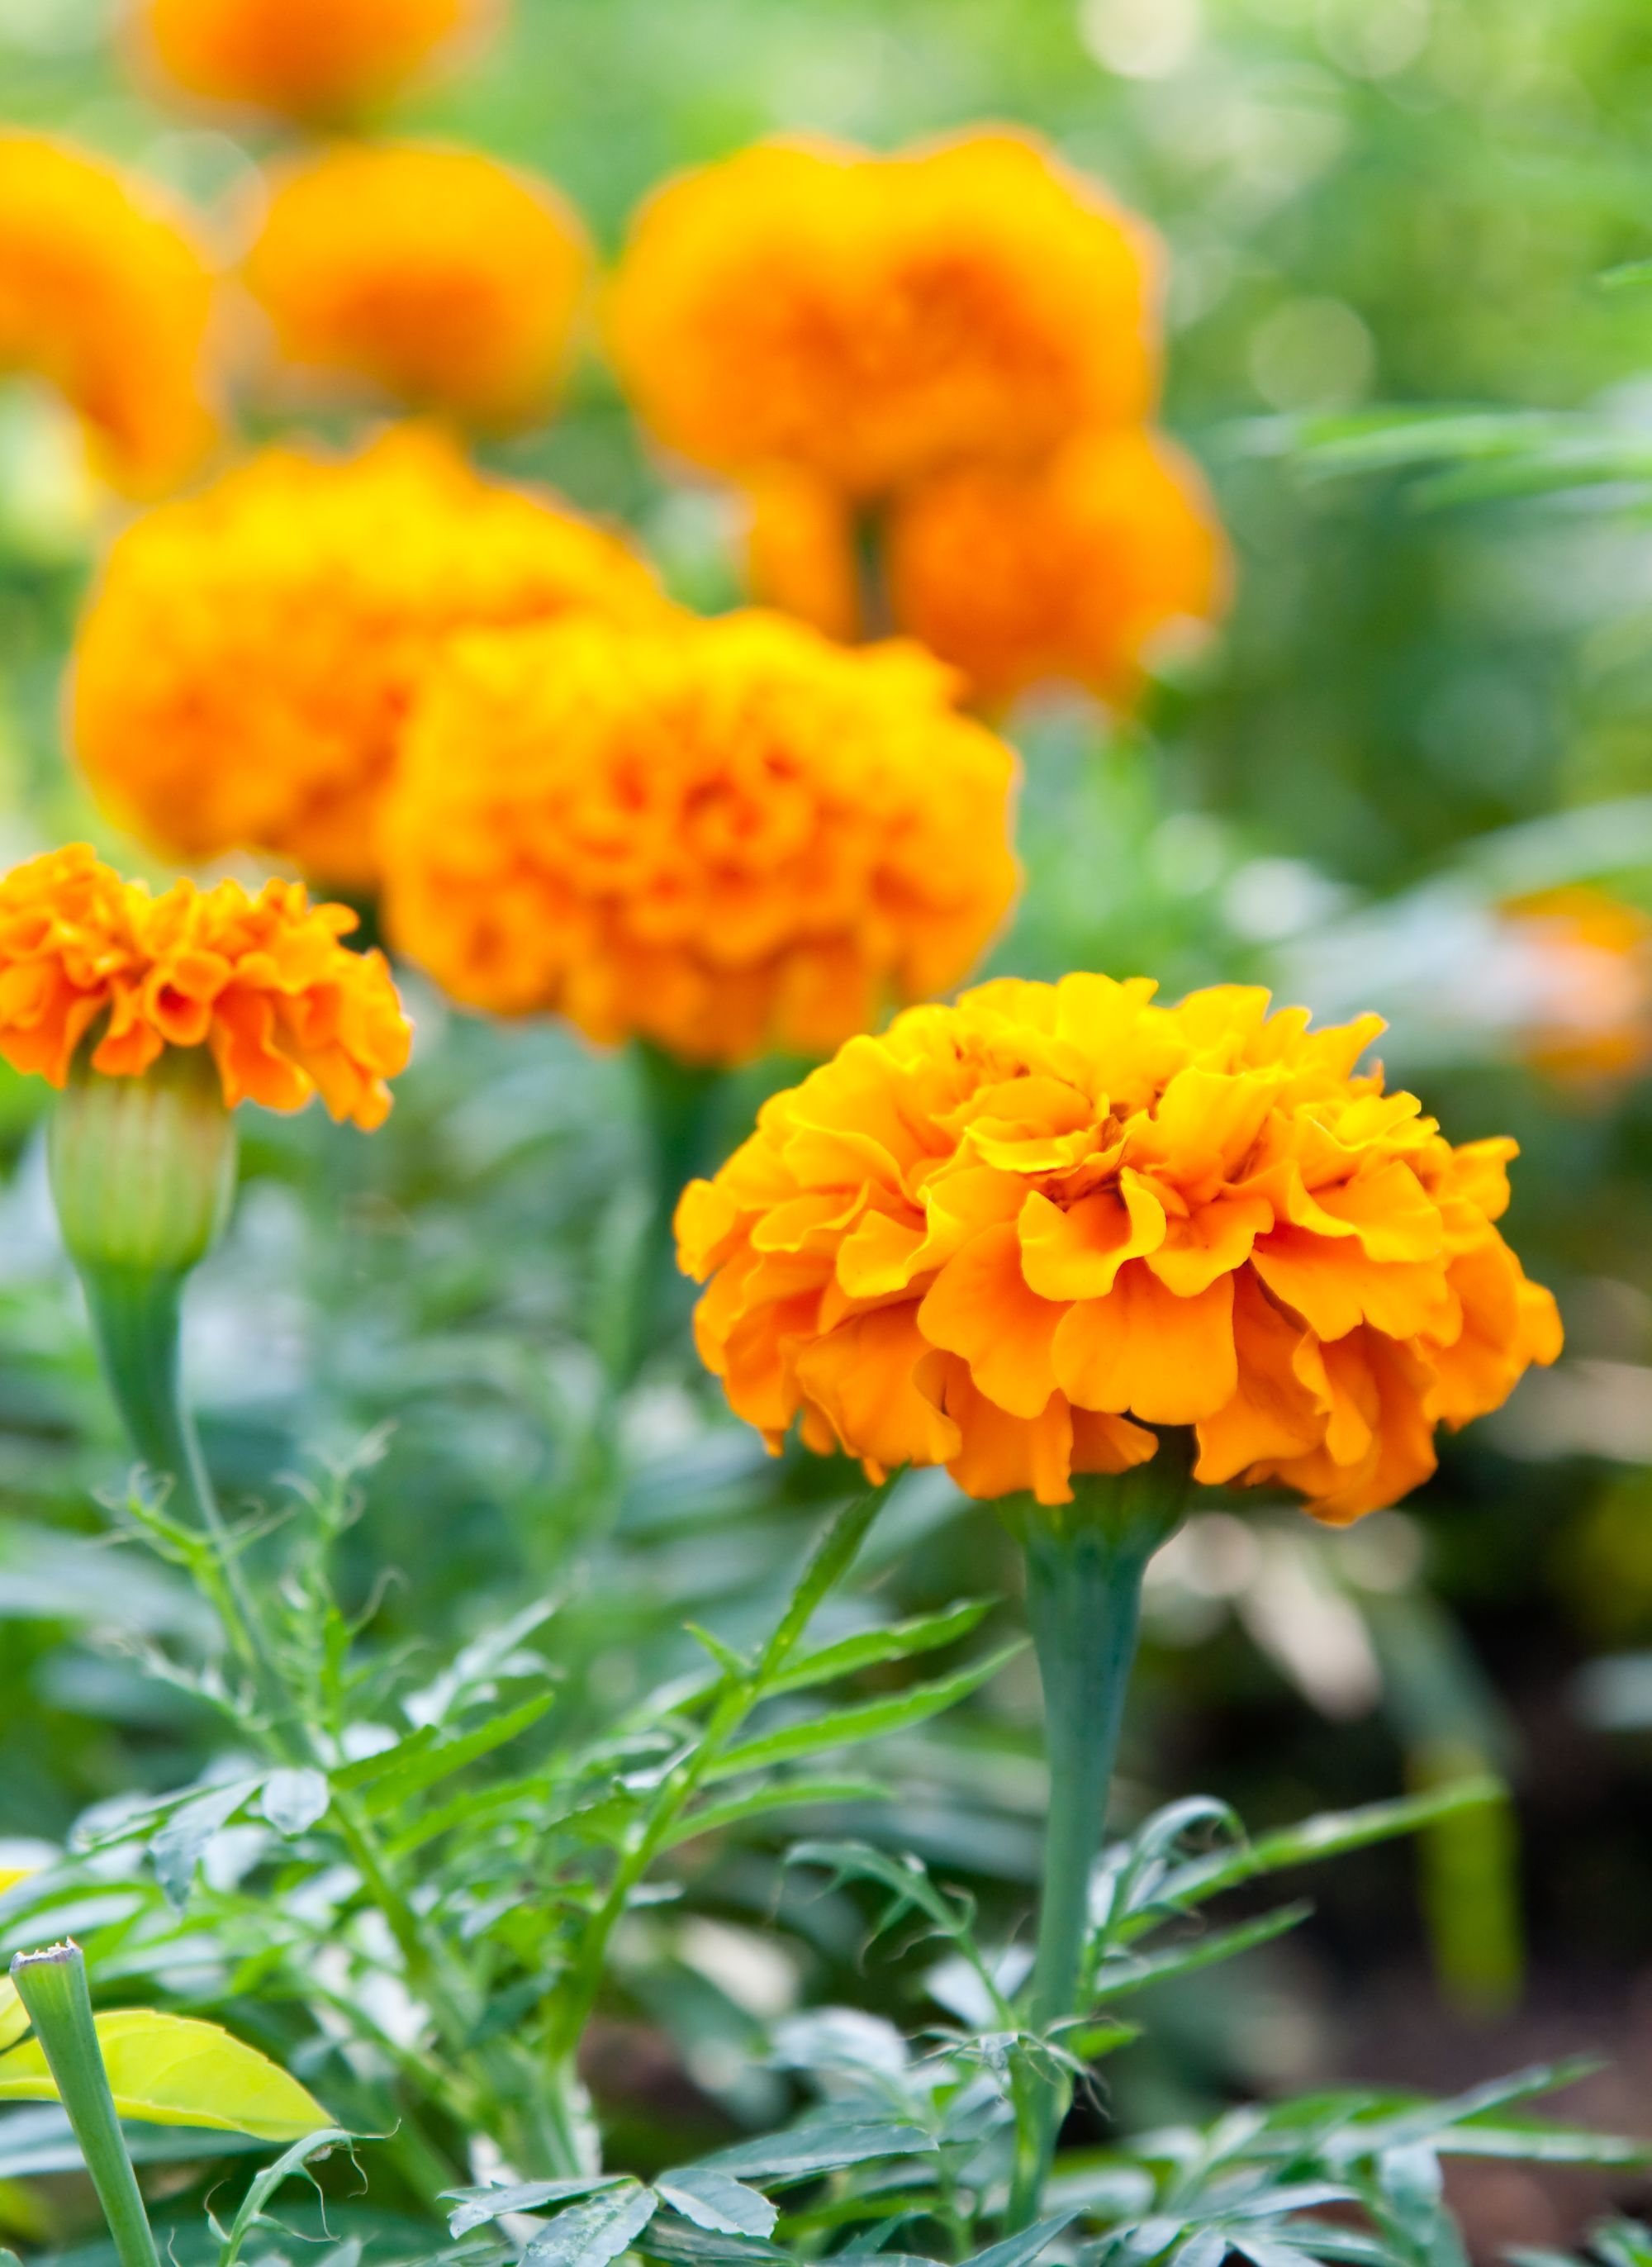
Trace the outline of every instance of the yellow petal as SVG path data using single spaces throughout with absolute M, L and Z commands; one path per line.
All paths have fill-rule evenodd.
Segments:
M 1076 1405 L 1130 1415 L 1151 1424 L 1191 1424 L 1213 1414 L 1232 1396 L 1238 1375 L 1232 1328 L 1232 1279 L 1224 1276 L 1194 1298 L 1179 1298 L 1157 1280 L 1144 1261 L 1130 1261 L 1107 1298 L 1081 1302 L 1070 1309 L 1056 1334 L 1052 1354 L 1057 1383 Z

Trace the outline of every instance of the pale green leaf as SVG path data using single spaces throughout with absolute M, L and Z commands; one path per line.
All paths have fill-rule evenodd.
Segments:
M 275 2143 L 296 2140 L 332 2124 L 306 2090 L 264 2055 L 210 2022 L 150 2010 L 121 2010 L 96 2017 L 96 2029 L 117 2111 L 123 2118 L 242 2132 Z M 31 2038 L 0 2058 L 0 2101 L 56 2101 L 59 2095 L 39 2042 Z
M 947 1677 L 915 1686 L 903 1692 L 800 1720 L 754 1736 L 727 1750 L 707 1777 L 715 1779 L 884 1736 L 913 1727 L 946 1710 L 986 1682 L 1024 1647 L 1019 1642 Z

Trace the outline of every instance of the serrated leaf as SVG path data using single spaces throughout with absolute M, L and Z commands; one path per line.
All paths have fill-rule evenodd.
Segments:
M 158 1880 L 168 1902 L 179 1911 L 186 1904 L 199 1862 L 211 1839 L 258 1789 L 259 1780 L 246 1779 L 216 1786 L 191 1797 L 175 1808 L 149 1843 L 150 1854 Z
M 778 2134 L 736 2145 L 698 2161 L 696 2169 L 713 2169 L 754 2183 L 780 2183 L 886 2157 L 928 2153 L 936 2148 L 932 2137 L 921 2127 L 904 2121 L 827 2117 L 811 2120 Z
M 870 1779 L 822 1776 L 771 1781 L 689 1813 L 659 1845 L 664 1852 L 699 1835 L 720 1830 L 760 1816 L 789 1808 L 837 1803 L 883 1802 L 892 1799 L 890 1788 Z
M 720 1779 L 888 1735 L 910 1728 L 944 1711 L 990 1680 L 1006 1662 L 1026 1648 L 1019 1641 L 953 1675 L 910 1688 L 903 1693 L 811 1717 L 752 1737 L 727 1750 L 706 1777 Z
M 1302 1924 L 1312 1912 L 1312 1905 L 1302 1901 L 1247 1922 L 1214 1932 L 1201 1939 L 1159 1951 L 1104 1962 L 1088 1988 L 1090 1999 L 1096 2005 L 1151 1985 L 1210 1967 L 1272 1941 Z
M 457 2238 L 505 2214 L 532 2212 L 549 2203 L 569 2202 L 621 2183 L 624 2176 L 595 2175 L 586 2177 L 575 2177 L 444 2191 L 443 2201 L 454 2201 L 457 2207 L 450 2216 L 450 2234 Z
M 96 2016 L 95 2026 L 117 2111 L 125 2119 L 244 2132 L 268 2141 L 289 2142 L 329 2127 L 332 2121 L 303 2087 L 263 2054 L 212 2023 L 151 2010 L 123 2010 Z M 55 2101 L 60 2098 L 39 2041 L 32 2037 L 0 2058 L 0 2101 Z
M 941 1610 L 881 1628 L 858 1632 L 803 1656 L 765 1686 L 765 1694 L 779 1694 L 815 1685 L 871 1667 L 939 1649 L 971 1632 L 996 1602 L 990 1598 L 960 1601 Z
M 380 1756 L 365 1760 L 385 1767 L 371 1775 L 368 1796 L 369 1808 L 376 1816 L 393 1811 L 418 1794 L 515 1738 L 533 1726 L 553 1704 L 554 1693 L 540 1693 L 460 1735 L 439 1742 L 423 1730 Z
M 339 2144 L 347 2146 L 352 2138 L 340 2128 L 324 2127 L 295 2141 L 276 2162 L 259 2172 L 251 2183 L 221 2250 L 217 2267 L 234 2267 L 247 2235 L 260 2223 L 265 2205 L 292 2174 L 304 2168 L 313 2157 Z
M 694 2225 L 711 2233 L 769 2238 L 778 2219 L 777 2208 L 762 2194 L 724 2172 L 703 2165 L 686 2167 L 659 2177 L 654 2183 L 657 2193 L 667 2205 Z
M 259 1805 L 264 1818 L 286 1838 L 302 1834 L 325 1816 L 331 1802 L 331 1791 L 325 1773 L 311 1767 L 277 1770 L 265 1783 Z
M 628 2249 L 653 2219 L 659 2202 L 654 2191 L 636 2182 L 626 2180 L 565 2210 L 531 2239 L 523 2254 L 521 2267 L 602 2267 Z

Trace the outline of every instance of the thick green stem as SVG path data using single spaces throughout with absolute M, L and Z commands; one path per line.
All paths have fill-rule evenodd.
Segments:
M 97 2036 L 82 1954 L 71 1942 L 41 1951 L 18 1955 L 10 1971 L 43 2051 L 105 2215 L 121 2267 L 159 2267 L 157 2250 L 121 2131 Z
M 859 641 L 872 643 L 895 635 L 896 628 L 888 574 L 888 515 L 883 507 L 875 503 L 863 505 L 854 516 L 852 531 Z
M 1008 1510 L 1025 1552 L 1028 1613 L 1044 1691 L 1049 1796 L 1036 1955 L 1025 2004 L 1027 2027 L 1041 2036 L 1078 2013 L 1087 1933 L 1090 1881 L 1105 1829 L 1107 1800 L 1137 1638 L 1143 1578 L 1148 1561 L 1180 1522 L 1188 1486 L 1188 1458 L 1180 1438 L 1166 1438 L 1153 1460 L 1123 1475 L 1075 1477 L 1073 1504 L 1052 1509 L 1020 1500 Z M 1018 2091 L 1017 2149 L 1008 2224 L 1018 2230 L 1036 2217 L 1071 2089 L 1067 2073 L 1058 2068 L 1027 2078 Z

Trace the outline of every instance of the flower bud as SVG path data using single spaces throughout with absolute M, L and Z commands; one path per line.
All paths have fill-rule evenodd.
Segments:
M 124 1270 L 141 1274 L 184 1275 L 213 1247 L 227 1217 L 235 1179 L 236 1135 L 210 1050 L 166 1047 L 148 1070 L 135 1076 L 100 1075 L 90 1067 L 90 1047 L 80 1050 L 51 1121 L 47 1140 L 50 1180 L 65 1247 L 82 1271 Z

